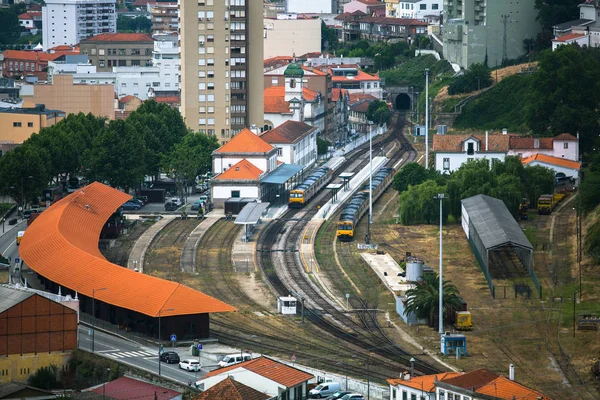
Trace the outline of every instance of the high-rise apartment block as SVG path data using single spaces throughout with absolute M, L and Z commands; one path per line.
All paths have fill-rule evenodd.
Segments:
M 116 0 L 46 0 L 42 12 L 43 46 L 45 50 L 61 45 L 68 45 L 72 46 L 87 38 L 98 34 L 116 32 L 117 16 L 115 8 Z
M 263 106 L 263 5 L 262 1 L 246 0 L 199 0 L 195 1 L 180 1 L 181 73 L 182 103 L 181 110 L 188 127 L 193 130 L 216 135 L 221 143 L 225 143 L 245 127 L 253 125 L 262 126 L 264 121 Z
M 489 67 L 500 65 L 502 61 L 517 58 L 525 53 L 524 39 L 534 39 L 541 30 L 541 25 L 536 19 L 538 14 L 533 1 L 485 0 L 444 0 L 443 56 L 450 62 L 455 63 L 465 69 L 474 63 L 483 63 L 487 59 Z

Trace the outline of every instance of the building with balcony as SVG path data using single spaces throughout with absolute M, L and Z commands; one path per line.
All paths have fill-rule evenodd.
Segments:
M 116 0 L 47 0 L 42 8 L 42 29 L 44 50 L 61 45 L 74 45 L 89 37 L 103 33 L 116 32 L 117 18 L 115 10 Z
M 80 53 L 87 54 L 91 64 L 96 66 L 98 72 L 111 72 L 114 67 L 151 67 L 154 48 L 154 40 L 150 35 L 139 33 L 104 33 L 81 41 L 80 46 Z
M 198 0 L 198 1 L 180 1 L 181 75 L 181 87 L 185 87 L 181 100 L 181 110 L 186 123 L 190 129 L 217 136 L 220 143 L 225 143 L 247 126 L 263 124 L 263 46 L 264 42 L 263 9 L 263 2 L 251 0 L 240 0 L 220 1 Z
M 383 90 L 381 86 L 381 79 L 376 75 L 371 75 L 361 70 L 355 65 L 350 64 L 348 65 L 329 66 L 328 71 L 332 78 L 332 84 L 334 88 L 344 89 L 350 94 L 369 94 L 378 99 L 383 99 Z
M 487 59 L 488 66 L 492 67 L 501 64 L 503 60 L 509 60 L 517 58 L 526 53 L 522 42 L 528 38 L 535 38 L 541 30 L 541 25 L 537 20 L 538 12 L 533 1 L 464 0 L 444 0 L 443 55 L 448 61 L 465 69 L 474 63 L 482 63 Z
M 148 2 L 147 5 L 151 18 L 152 26 L 152 34 L 154 35 L 164 33 L 173 33 L 177 34 L 179 25 L 179 12 L 177 2 Z
M 370 16 L 358 10 L 351 13 L 345 13 L 335 17 L 335 28 L 338 32 L 338 37 L 343 41 L 353 41 L 363 39 L 374 41 L 405 41 L 410 44 L 418 35 L 427 35 L 427 31 L 428 23 L 414 19 Z

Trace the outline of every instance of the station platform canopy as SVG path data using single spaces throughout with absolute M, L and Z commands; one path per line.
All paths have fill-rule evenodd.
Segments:
M 259 221 L 262 215 L 271 203 L 268 202 L 264 202 L 260 203 L 250 203 L 245 206 L 240 212 L 237 217 L 234 223 L 242 225 L 256 225 Z
M 284 164 L 277 168 L 272 172 L 261 180 L 261 183 L 274 184 L 283 184 L 303 169 L 303 167 L 299 165 L 291 164 Z

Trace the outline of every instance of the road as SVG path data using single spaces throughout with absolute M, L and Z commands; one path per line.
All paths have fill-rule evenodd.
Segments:
M 0 253 L 6 258 L 10 257 L 12 261 L 19 256 L 18 250 L 18 246 L 16 244 L 16 238 L 17 232 L 26 229 L 26 220 L 21 220 L 17 225 L 9 226 L 6 222 L 4 227 L 5 233 L 3 234 L 0 226 Z
M 118 362 L 146 370 L 151 373 L 158 374 L 158 349 L 145 346 L 96 330 L 94 337 L 94 347 L 95 353 L 111 358 Z M 178 367 L 178 364 L 167 364 L 163 362 L 161 365 L 161 375 L 185 384 L 196 381 L 206 374 L 211 368 L 202 370 L 197 373 L 183 370 Z M 80 325 L 79 330 L 79 348 L 90 351 L 92 347 L 92 342 L 91 327 Z M 180 356 L 181 360 L 191 358 L 197 359 L 197 357 L 191 357 L 187 348 L 165 348 L 166 351 L 176 351 Z M 205 357 L 201 357 L 201 361 L 202 365 L 212 365 L 215 363 Z

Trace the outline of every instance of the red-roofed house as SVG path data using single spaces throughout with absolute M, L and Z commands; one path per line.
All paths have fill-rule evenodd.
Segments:
M 339 31 L 339 35 L 343 41 L 351 41 L 360 39 L 364 39 L 374 41 L 384 41 L 389 39 L 400 40 L 410 43 L 418 36 L 427 34 L 428 23 L 420 20 L 407 18 L 396 18 L 381 16 L 374 16 L 358 10 L 350 13 L 346 12 L 333 18 L 336 23 L 335 28 Z
M 307 386 L 307 382 L 315 377 L 313 375 L 274 360 L 264 356 L 232 366 L 218 369 L 210 372 L 195 384 L 204 391 L 209 389 L 231 376 L 237 381 L 258 391 L 273 397 L 293 399 L 304 399 L 308 395 Z
M 228 377 L 196 397 L 194 397 L 194 400 L 211 400 L 216 399 L 239 400 L 266 400 L 272 397 L 237 381 L 233 377 Z
M 575 161 L 579 161 L 579 142 L 578 138 L 570 134 L 564 133 L 551 138 L 547 138 L 510 136 L 510 147 L 508 155 L 514 155 L 523 158 L 527 158 L 536 154 L 543 154 L 549 156 Z
M 381 85 L 381 79 L 376 75 L 371 75 L 362 71 L 355 65 L 340 65 L 338 66 L 329 66 L 328 71 L 332 78 L 332 83 L 334 88 L 342 88 L 347 90 L 349 94 L 358 93 L 370 94 L 378 99 L 382 99 L 383 95 L 383 91 Z
M 160 386 L 137 379 L 124 376 L 95 388 L 92 392 L 103 395 L 109 398 L 117 400 L 127 400 L 131 399 L 142 400 L 182 400 L 182 393 Z
M 27 29 L 29 34 L 37 34 L 37 28 L 34 21 L 34 17 L 33 12 L 31 13 L 25 12 L 27 13 L 20 14 L 18 17 L 20 25 L 26 29 Z M 41 21 L 41 14 L 39 17 L 40 23 Z
M 57 51 L 51 54 L 45 52 L 37 51 L 5 50 L 3 53 L 2 67 L 3 75 L 7 77 L 24 77 L 30 75 L 35 76 L 40 80 L 46 80 L 48 75 L 46 71 L 49 61 L 59 60 L 67 55 L 76 54 L 80 53 L 72 51 Z
M 591 37 L 592 37 L 589 33 L 583 32 L 579 33 L 573 32 L 562 36 L 557 37 L 552 40 L 552 50 L 555 51 L 559 47 L 563 45 L 567 45 L 576 44 L 581 47 L 589 47 L 591 44 Z
M 317 134 L 317 128 L 303 122 L 289 120 L 271 130 L 265 132 L 260 137 L 268 143 L 277 148 L 277 157 L 278 161 L 286 164 L 294 164 L 299 165 L 305 168 L 313 164 L 317 158 L 317 146 L 316 142 Z
M 436 389 L 435 382 L 452 377 L 460 375 L 460 373 L 452 372 L 438 374 L 412 377 L 410 375 L 397 379 L 388 379 L 387 381 L 390 386 L 390 399 L 408 399 L 415 398 L 432 400 L 436 400 Z
M 561 172 L 565 174 L 566 177 L 570 177 L 577 180 L 580 168 L 580 163 L 577 161 L 568 160 L 568 159 L 554 157 L 539 153 L 523 159 L 522 160 L 523 165 L 535 166 L 537 165 L 551 169 L 557 173 Z
M 304 122 L 312 126 L 317 127 L 317 135 L 325 131 L 326 111 L 325 105 L 326 99 L 321 93 L 315 92 L 305 87 L 303 81 L 304 71 L 298 64 L 292 63 L 284 70 L 285 86 L 273 86 L 269 87 L 264 90 L 264 121 L 263 131 L 270 130 L 288 120 Z

